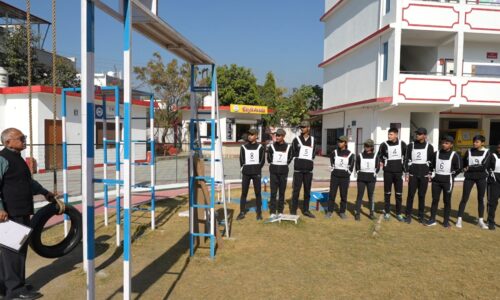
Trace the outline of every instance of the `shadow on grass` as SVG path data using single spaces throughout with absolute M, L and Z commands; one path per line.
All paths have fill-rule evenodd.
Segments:
M 78 264 L 82 262 L 83 254 L 83 247 L 81 243 L 72 252 L 65 256 L 55 259 L 52 263 L 39 269 L 29 276 L 26 281 L 32 284 L 36 289 L 40 289 L 49 282 L 52 281 L 58 277 L 70 272 L 76 269 Z M 106 241 L 113 237 L 105 234 L 104 236 L 97 237 L 95 247 L 96 257 L 100 256 L 108 250 L 110 246 Z
M 152 286 L 165 274 L 177 275 L 176 279 L 169 289 L 164 298 L 168 298 L 181 278 L 189 263 L 189 259 L 186 259 L 184 264 L 180 272 L 168 272 L 177 262 L 181 257 L 189 251 L 189 234 L 188 232 L 184 234 L 182 238 L 178 240 L 176 244 L 171 247 L 163 254 L 141 270 L 137 275 L 133 276 L 132 281 L 132 292 L 139 294 L 135 297 L 138 299 Z M 106 299 L 111 299 L 123 290 L 122 289 L 118 289 Z

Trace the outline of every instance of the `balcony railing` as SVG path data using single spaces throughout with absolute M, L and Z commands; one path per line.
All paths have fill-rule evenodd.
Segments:
M 466 0 L 466 4 L 475 5 L 493 5 L 500 6 L 500 1 L 498 0 Z

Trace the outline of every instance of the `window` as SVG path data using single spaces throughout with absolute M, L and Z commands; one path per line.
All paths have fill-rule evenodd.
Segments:
M 240 142 L 243 141 L 245 143 L 248 130 L 251 129 L 251 125 L 249 124 L 236 124 L 236 140 Z
M 104 139 L 103 130 L 103 123 L 101 122 L 97 122 L 96 125 L 96 149 L 103 149 L 103 137 Z M 106 135 L 106 139 L 109 141 L 114 141 L 115 139 L 115 123 L 107 123 L 106 126 L 107 131 Z M 115 148 L 115 143 L 107 143 L 107 149 Z M 123 126 L 120 123 L 120 133 Z
M 206 135 L 209 140 L 211 137 L 211 133 L 212 133 L 211 131 L 212 127 L 210 122 L 207 122 L 207 130 Z M 217 123 L 215 123 L 215 136 L 217 136 Z
M 383 59 L 382 57 L 383 63 L 383 72 L 382 81 L 386 81 L 388 78 L 388 42 L 385 42 L 383 45 Z
M 390 12 L 390 8 L 391 0 L 386 0 L 385 3 L 385 14 L 389 13 Z

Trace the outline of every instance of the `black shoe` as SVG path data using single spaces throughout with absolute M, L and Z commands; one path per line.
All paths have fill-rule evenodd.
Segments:
M 304 214 L 303 215 L 308 217 L 311 218 L 315 218 L 315 215 L 310 212 L 311 211 L 306 211 L 302 213 Z
M 263 218 L 262 219 L 262 214 L 261 213 L 257 213 L 256 218 L 256 220 L 262 220 Z
M 491 230 L 495 230 L 496 228 L 495 223 L 494 222 L 490 222 L 489 224 L 488 222 L 488 229 Z
M 425 224 L 425 219 L 422 215 L 422 217 L 419 217 L 418 222 L 421 224 Z
M 344 220 L 348 218 L 347 217 L 345 213 L 339 213 L 339 217 Z
M 16 300 L 26 300 L 37 299 L 43 297 L 43 294 L 39 293 L 41 292 L 33 291 L 27 291 L 17 295 L 17 296 L 11 299 Z
M 241 220 L 244 219 L 246 214 L 243 212 L 239 212 L 241 213 L 237 216 L 237 220 Z
M 429 220 L 424 224 L 427 226 L 434 226 L 438 223 L 434 220 Z
M 375 213 L 372 211 L 371 211 L 369 216 L 371 220 L 375 220 L 376 216 L 375 218 Z
M 444 228 L 449 229 L 451 228 L 451 224 L 450 226 L 449 222 L 444 222 L 443 225 Z
M 406 215 L 405 220 L 404 222 L 408 224 L 411 224 L 412 220 L 411 216 L 407 216 Z
M 360 214 L 355 214 L 355 219 L 356 221 L 360 221 Z

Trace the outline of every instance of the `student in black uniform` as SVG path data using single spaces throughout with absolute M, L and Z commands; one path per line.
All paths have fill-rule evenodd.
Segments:
M 384 217 L 385 221 L 390 219 L 390 200 L 392 187 L 394 184 L 396 204 L 396 211 L 397 219 L 401 222 L 405 220 L 404 216 L 402 214 L 402 201 L 403 179 L 403 163 L 407 146 L 405 142 L 401 141 L 398 137 L 399 132 L 397 128 L 390 128 L 388 132 L 388 140 L 380 145 L 378 155 L 383 165 L 384 175 L 384 203 L 385 201 Z
M 355 160 L 355 155 L 347 149 L 347 144 L 348 140 L 346 136 L 340 136 L 337 141 L 337 149 L 333 151 L 330 158 L 331 162 L 331 175 L 328 208 L 326 215 L 327 218 L 331 218 L 334 210 L 335 200 L 338 190 L 340 190 L 340 199 L 339 215 L 341 219 L 346 219 L 347 217 L 345 213 L 347 205 L 347 196 L 351 173 L 353 172 Z
M 276 142 L 270 145 L 268 149 L 268 159 L 270 174 L 270 184 L 271 188 L 270 203 L 270 221 L 274 220 L 282 214 L 284 209 L 284 201 L 289 168 L 287 167 L 293 158 L 290 144 L 287 144 L 284 140 L 286 133 L 283 129 L 278 129 L 275 134 L 276 138 Z M 279 191 L 278 203 L 275 202 Z
M 374 217 L 375 219 L 373 194 L 375 187 L 377 175 L 380 169 L 380 162 L 374 151 L 374 140 L 369 139 L 364 142 L 364 151 L 357 155 L 355 163 L 357 175 L 357 196 L 355 214 L 355 219 L 359 222 L 363 197 L 366 186 L 369 201 L 370 213 L 370 217 L 373 221 Z
M 500 143 L 497 147 L 496 152 L 492 153 L 490 161 L 489 172 L 490 170 L 489 185 L 488 213 L 488 228 L 491 230 L 495 230 L 495 213 L 497 208 L 498 202 L 500 195 Z
M 302 185 L 304 186 L 304 200 L 302 210 L 302 214 L 310 218 L 316 218 L 309 210 L 310 193 L 312 182 L 314 164 L 313 161 L 315 157 L 316 150 L 316 146 L 314 142 L 314 137 L 310 136 L 310 123 L 304 120 L 300 125 L 301 135 L 297 137 L 293 140 L 292 147 L 294 155 L 294 165 L 293 186 L 292 203 L 290 211 L 293 216 L 297 213 L 299 195 Z
M 463 192 L 461 201 L 459 206 L 458 219 L 456 224 L 457 228 L 462 228 L 462 219 L 473 185 L 475 184 L 477 189 L 478 211 L 478 226 L 483 229 L 488 229 L 488 226 L 485 224 L 483 219 L 484 215 L 484 198 L 487 186 L 488 169 L 490 164 L 490 152 L 484 147 L 485 137 L 481 135 L 476 135 L 473 139 L 473 147 L 466 152 L 463 159 L 464 173 L 465 179 L 463 185 Z
M 257 144 L 258 131 L 255 129 L 250 129 L 247 136 L 248 142 L 247 144 L 241 146 L 240 153 L 240 163 L 242 175 L 242 191 L 240 201 L 240 212 L 236 219 L 239 220 L 244 219 L 246 214 L 246 200 L 250 183 L 250 181 L 253 181 L 254 190 L 256 198 L 256 220 L 262 220 L 261 206 L 262 202 L 261 189 L 261 174 L 265 161 L 265 147 L 258 143 Z
M 405 222 L 410 224 L 412 219 L 413 203 L 414 198 L 418 189 L 418 219 L 420 223 L 424 224 L 425 197 L 427 192 L 430 175 L 430 170 L 429 165 L 434 152 L 433 146 L 427 142 L 427 130 L 424 128 L 419 128 L 415 131 L 416 137 L 415 141 L 409 144 L 407 148 L 407 152 L 405 156 L 405 170 L 408 175 L 408 190 Z
M 456 152 L 452 151 L 454 140 L 452 136 L 447 136 L 442 139 L 441 149 L 434 154 L 432 158 L 430 167 L 433 172 L 434 170 L 434 175 L 432 179 L 432 202 L 430 219 L 426 222 L 426 226 L 432 226 L 436 225 L 436 216 L 441 192 L 443 193 L 444 211 L 444 217 L 443 226 L 446 228 L 450 228 L 449 220 L 451 207 L 451 198 L 453 189 L 454 179 L 461 171 L 461 163 L 459 155 Z

